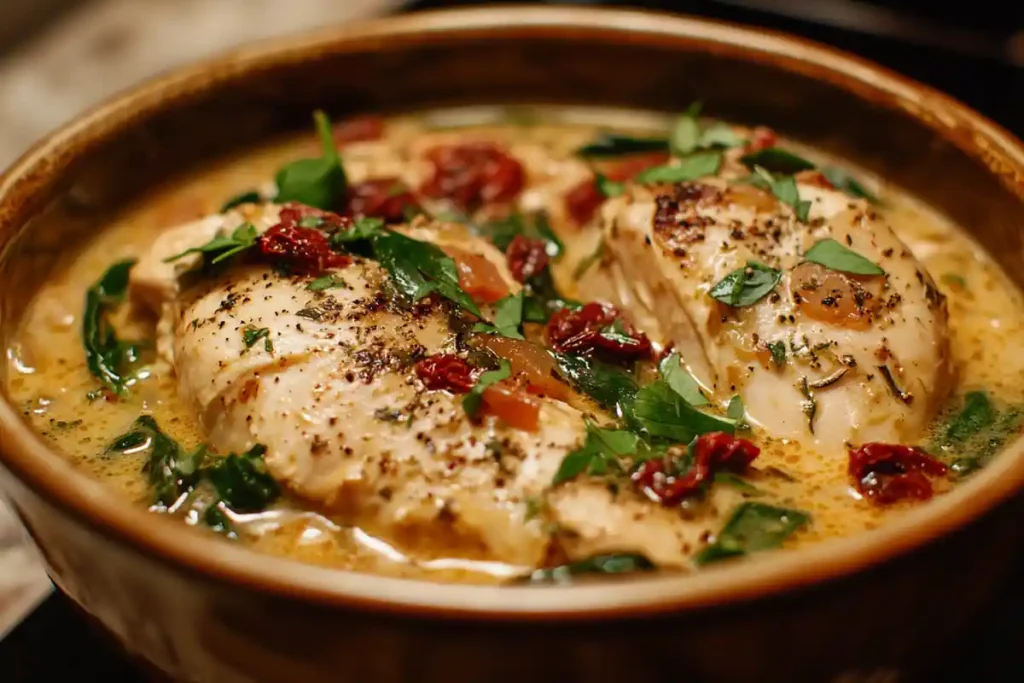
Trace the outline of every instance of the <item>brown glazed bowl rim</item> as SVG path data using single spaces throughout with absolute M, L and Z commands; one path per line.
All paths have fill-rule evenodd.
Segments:
M 901 555 L 968 524 L 1014 494 L 1024 485 L 1024 440 L 1015 442 L 983 471 L 951 493 L 911 511 L 882 528 L 792 552 L 769 553 L 732 566 L 722 565 L 692 575 L 656 576 L 628 581 L 560 587 L 451 585 L 334 570 L 262 555 L 198 533 L 172 520 L 145 513 L 76 470 L 43 442 L 6 401 L 0 401 L 0 461 L 15 477 L 49 503 L 124 546 L 181 569 L 204 581 L 224 582 L 296 600 L 412 616 L 504 620 L 568 620 L 639 617 L 733 603 L 770 596 L 845 576 Z M 644 12 L 602 9 L 496 7 L 432 12 L 385 18 L 255 45 L 153 79 L 80 116 L 26 153 L 0 180 L 0 229 L 16 229 L 44 202 L 70 164 L 132 124 L 161 110 L 166 104 L 207 92 L 268 64 L 297 64 L 316 52 L 372 49 L 386 40 L 407 45 L 435 44 L 458 37 L 571 35 L 575 40 L 608 43 L 643 42 L 766 63 L 827 81 L 881 105 L 901 109 L 992 169 L 1017 194 L 1024 198 L 1024 146 L 1006 131 L 949 97 L 864 60 L 791 36 L 710 21 Z

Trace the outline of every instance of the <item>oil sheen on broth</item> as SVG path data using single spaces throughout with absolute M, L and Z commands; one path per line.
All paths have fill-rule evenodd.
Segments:
M 951 223 L 885 184 L 759 129 L 732 127 L 686 114 L 673 119 L 640 112 L 540 108 L 472 109 L 340 122 L 332 132 L 339 159 L 316 138 L 283 141 L 173 182 L 128 208 L 63 265 L 39 292 L 9 353 L 9 391 L 28 421 L 76 465 L 134 502 L 264 552 L 336 568 L 454 581 L 558 580 L 589 573 L 697 570 L 711 563 L 774 548 L 789 549 L 870 530 L 951 487 L 989 460 L 1019 427 L 1023 361 L 1012 345 L 1023 334 L 1020 295 L 981 250 Z M 121 396 L 95 376 L 83 353 L 83 300 L 112 263 L 136 258 L 124 303 L 102 296 L 102 318 L 121 340 L 149 340 L 137 360 L 108 344 L 106 360 L 134 377 Z M 226 198 L 256 192 L 219 219 Z M 200 443 L 211 447 L 203 457 L 189 456 Z M 170 449 L 155 463 L 157 440 Z M 206 252 L 170 258 L 204 244 Z

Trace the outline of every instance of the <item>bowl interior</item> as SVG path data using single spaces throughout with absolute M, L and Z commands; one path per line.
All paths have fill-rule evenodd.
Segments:
M 258 46 L 158 79 L 87 114 L 31 151 L 0 181 L 0 340 L 7 348 L 34 290 L 71 250 L 117 210 L 175 174 L 185 173 L 227 152 L 290 130 L 306 130 L 310 111 L 320 106 L 336 117 L 367 111 L 395 112 L 470 104 L 537 103 L 618 106 L 674 112 L 700 98 L 709 114 L 739 123 L 768 125 L 787 136 L 846 159 L 903 187 L 969 230 L 1018 285 L 1024 285 L 1024 150 L 1010 135 L 948 98 L 863 62 L 799 40 L 709 22 L 638 13 L 567 9 L 498 9 L 414 15 Z M 1021 444 L 1016 444 L 971 483 L 878 532 L 804 551 L 797 559 L 781 555 L 692 577 L 644 580 L 628 595 L 586 585 L 538 597 L 537 590 L 430 586 L 374 577 L 344 575 L 267 558 L 255 564 L 245 552 L 227 548 L 105 497 L 28 432 L 11 404 L 0 405 L 4 463 L 20 480 L 78 516 L 152 552 L 263 587 L 296 588 L 329 600 L 371 595 L 377 600 L 471 611 L 548 612 L 719 602 L 833 576 L 897 553 L 962 524 L 1016 492 L 1024 478 Z

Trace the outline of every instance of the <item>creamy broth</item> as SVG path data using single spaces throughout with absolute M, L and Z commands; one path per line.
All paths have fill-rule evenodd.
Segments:
M 190 403 L 180 395 L 175 371 L 165 359 L 154 357 L 124 400 L 87 399 L 99 385 L 85 363 L 80 332 L 83 296 L 114 261 L 145 254 L 158 234 L 172 227 L 218 211 L 227 198 L 255 187 L 272 194 L 274 173 L 285 163 L 320 153 L 317 141 L 305 136 L 252 150 L 163 187 L 124 210 L 64 265 L 37 295 L 7 356 L 11 367 L 8 391 L 24 412 L 25 418 L 76 466 L 145 509 L 154 499 L 143 469 L 147 452 L 111 453 L 107 447 L 142 414 L 151 415 L 167 434 L 189 450 L 209 438 Z M 948 304 L 949 353 L 957 379 L 931 423 L 910 445 L 920 445 L 951 467 L 949 475 L 930 480 L 938 496 L 999 448 L 1002 439 L 1017 429 L 1016 406 L 1024 405 L 1024 357 L 1014 351 L 1018 339 L 1024 338 L 1024 317 L 1019 292 L 962 229 L 881 181 L 853 170 L 857 179 L 884 200 L 875 208 L 930 273 Z M 574 152 L 609 128 L 638 135 L 662 135 L 671 122 L 663 116 L 634 112 L 537 108 L 502 110 L 481 108 L 390 118 L 380 140 L 343 145 L 342 154 L 350 183 L 383 176 L 430 174 L 422 150 L 469 139 L 494 141 L 504 146 L 526 169 L 526 187 L 517 199 L 521 209 L 546 208 L 553 229 L 564 244 L 564 256 L 552 265 L 553 277 L 564 297 L 586 301 L 597 298 L 588 290 L 588 274 L 574 278 L 603 237 L 594 225 L 578 226 L 565 214 L 563 198 L 590 173 Z M 536 567 L 490 560 L 485 553 L 449 552 L 444 543 L 406 545 L 359 528 L 344 514 L 305 500 L 284 488 L 284 494 L 265 512 L 229 514 L 237 540 L 259 551 L 336 568 L 453 581 L 505 581 Z M 741 475 L 749 487 L 739 498 L 806 512 L 811 520 L 785 540 L 787 550 L 874 529 L 922 502 L 911 500 L 883 506 L 866 499 L 851 480 L 846 455 L 822 455 L 795 439 L 771 437 L 755 422 L 746 436 L 761 448 L 760 456 Z M 977 433 L 945 447 L 940 444 L 971 391 L 984 391 L 996 416 Z M 119 307 L 112 321 L 121 339 L 155 339 L 156 316 L 133 300 Z M 825 164 L 823 156 L 784 141 L 777 145 Z M 194 514 L 180 515 L 201 533 L 210 533 Z M 718 510 L 711 528 L 722 528 L 730 511 Z M 717 403 L 729 399 L 728 390 L 715 392 Z M 537 329 L 525 330 L 530 339 L 543 337 Z M 991 451 L 975 463 L 972 458 L 984 449 Z M 628 476 L 614 485 L 629 487 Z

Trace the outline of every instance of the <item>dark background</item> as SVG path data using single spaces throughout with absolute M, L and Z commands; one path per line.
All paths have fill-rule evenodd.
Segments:
M 891 2 L 856 0 L 707 0 L 611 2 L 575 0 L 532 4 L 616 5 L 687 13 L 796 33 L 856 53 L 950 93 L 1024 137 L 1024 2 L 1018 0 L 941 3 L 918 0 Z M 0 680 L 9 683 L 76 681 L 140 682 L 144 680 L 105 639 L 91 631 L 65 597 L 55 594 L 0 643 Z M 1024 682 L 1024 557 L 1019 558 L 1017 574 L 1002 588 L 1001 599 L 973 624 L 965 625 L 962 639 L 937 654 L 933 666 L 899 683 L 995 683 Z M 416 0 L 406 3 L 408 11 L 489 4 L 478 0 Z M 934 614 L 927 618 L 942 618 L 942 595 L 936 595 Z

